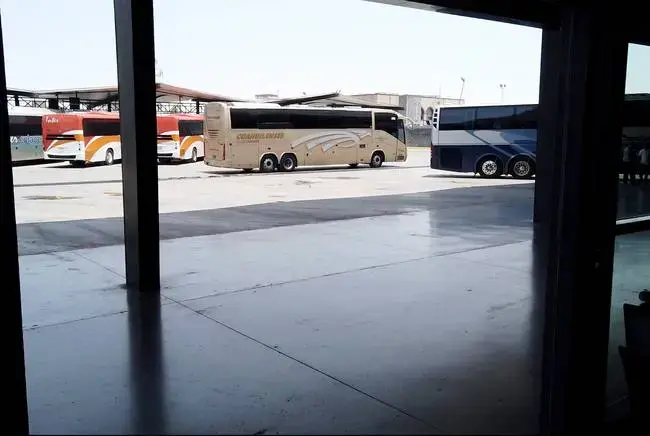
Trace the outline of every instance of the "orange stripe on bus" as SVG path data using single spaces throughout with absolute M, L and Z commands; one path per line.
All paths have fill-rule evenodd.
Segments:
M 85 161 L 91 161 L 95 153 L 100 149 L 107 144 L 111 142 L 120 142 L 120 135 L 110 135 L 108 136 L 94 137 L 92 142 L 87 145 L 85 151 Z
M 179 157 L 182 159 L 185 153 L 192 145 L 203 141 L 203 138 L 200 136 L 189 136 L 191 137 L 186 137 L 187 139 L 182 143 L 180 148 Z

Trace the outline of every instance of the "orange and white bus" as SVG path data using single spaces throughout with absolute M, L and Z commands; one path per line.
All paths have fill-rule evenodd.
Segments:
M 76 166 L 82 166 L 88 163 L 95 163 L 102 162 L 107 165 L 111 165 L 117 160 L 121 160 L 120 122 L 118 114 L 109 112 L 85 112 L 83 113 L 70 113 L 50 115 L 43 115 L 42 120 L 43 144 L 44 156 L 46 160 L 67 161 Z
M 157 154 L 159 162 L 182 161 L 188 161 L 195 162 L 204 156 L 203 129 L 203 116 L 196 114 L 161 114 L 157 116 Z

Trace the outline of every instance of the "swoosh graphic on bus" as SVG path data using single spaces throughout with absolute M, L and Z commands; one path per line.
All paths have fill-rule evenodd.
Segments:
M 179 157 L 182 159 L 185 153 L 192 145 L 203 142 L 203 137 L 198 135 L 194 135 L 196 136 L 189 136 L 184 138 L 182 144 L 181 142 Z
M 291 143 L 291 147 L 294 148 L 299 147 L 304 145 L 309 151 L 320 145 L 323 152 L 326 152 L 335 146 L 340 145 L 344 147 L 352 147 L 359 143 L 360 140 L 365 137 L 370 136 L 370 132 L 366 131 L 337 131 L 333 132 L 321 132 L 317 134 L 307 135 L 296 140 Z
M 497 152 L 510 158 L 517 155 L 521 155 L 534 156 L 534 153 L 532 153 L 524 147 L 513 142 L 506 144 L 499 145 L 490 143 L 476 134 L 471 132 L 471 136 Z M 506 152 L 503 148 L 508 148 L 513 149 L 517 152 L 514 153 Z M 522 140 L 533 142 L 533 141 L 529 139 L 522 135 Z
M 119 145 L 120 139 L 120 135 L 110 135 L 106 136 L 96 136 L 91 139 L 86 146 L 85 151 L 85 161 L 91 161 L 95 153 L 104 146 L 112 142 L 118 143 Z
M 83 130 L 71 130 L 69 131 L 65 131 L 60 134 L 65 135 L 74 135 L 76 139 L 67 139 L 63 140 L 61 139 L 53 140 L 50 144 L 46 146 L 45 150 L 46 152 L 69 143 L 83 141 Z
M 166 131 L 158 133 L 157 135 L 161 136 L 159 135 L 171 136 L 171 142 L 172 141 L 176 141 L 177 143 L 180 139 L 178 130 L 173 130 L 175 131 Z M 169 139 L 157 139 L 157 144 L 165 144 L 170 141 Z
M 75 143 L 78 141 L 74 140 L 53 140 L 45 150 L 47 152 L 52 151 L 57 148 L 70 143 Z

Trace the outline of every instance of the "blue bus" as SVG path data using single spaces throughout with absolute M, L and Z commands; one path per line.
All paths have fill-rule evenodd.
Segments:
M 508 174 L 520 179 L 533 178 L 536 170 L 537 122 L 537 104 L 521 105 L 464 106 L 440 107 L 435 110 L 432 122 L 431 151 L 430 168 L 459 172 L 478 174 L 483 177 L 493 178 Z M 636 158 L 639 149 L 646 145 L 650 145 L 650 93 L 626 94 L 623 109 L 622 144 L 629 145 L 632 150 L 632 158 Z
M 435 110 L 432 122 L 431 151 L 430 167 L 436 169 L 477 174 L 483 177 L 493 178 L 508 174 L 521 179 L 532 178 L 535 173 L 537 134 L 537 105 L 496 105 L 494 106 L 470 106 L 440 107 Z

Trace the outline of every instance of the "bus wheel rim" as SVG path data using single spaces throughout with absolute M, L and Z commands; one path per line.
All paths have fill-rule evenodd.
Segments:
M 529 174 L 530 170 L 530 165 L 525 161 L 519 161 L 515 163 L 514 170 L 515 174 L 519 176 L 525 176 Z
M 496 174 L 497 170 L 497 165 L 495 161 L 491 160 L 487 160 L 481 165 L 482 171 L 487 175 L 492 175 Z
M 288 170 L 293 168 L 293 160 L 289 158 L 288 158 L 284 160 L 284 169 Z
M 381 158 L 378 154 L 374 156 L 373 160 L 375 164 L 379 164 L 381 160 Z
M 263 163 L 263 166 L 267 169 L 269 169 L 273 167 L 273 163 L 271 159 L 270 158 L 266 158 Z

